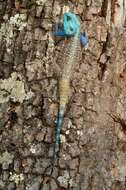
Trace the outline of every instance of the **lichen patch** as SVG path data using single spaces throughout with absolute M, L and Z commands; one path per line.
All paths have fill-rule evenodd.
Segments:
M 0 164 L 7 163 L 7 164 L 11 164 L 13 161 L 14 155 L 13 155 L 6 151 L 7 152 L 5 152 L 1 155 L 0 156 Z
M 24 82 L 21 80 L 18 79 L 21 77 L 20 75 L 16 73 L 12 73 L 10 78 L 2 80 L 0 80 L 0 103 L 3 103 L 9 101 L 9 99 L 12 99 L 15 103 L 16 101 L 22 103 L 23 101 L 28 99 L 32 97 L 33 93 L 31 92 L 26 93 L 25 91 Z

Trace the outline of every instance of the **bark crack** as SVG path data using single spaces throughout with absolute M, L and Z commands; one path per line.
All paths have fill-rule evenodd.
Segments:
M 102 17 L 106 17 L 107 15 L 108 1 L 109 0 L 103 0 L 101 8 L 101 15 Z

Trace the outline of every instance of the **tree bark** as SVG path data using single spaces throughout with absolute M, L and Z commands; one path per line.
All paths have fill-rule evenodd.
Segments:
M 57 190 L 61 189 L 74 190 L 119 190 L 126 189 L 126 117 L 126 62 L 126 33 L 125 29 L 126 23 L 126 0 L 70 0 L 59 1 L 57 0 L 24 0 L 20 1 L 6 0 L 0 0 L 0 144 L 0 165 L 1 169 L 0 174 L 0 189 L 5 190 L 26 190 Z M 50 165 L 53 151 L 55 128 L 55 120 L 58 108 L 59 97 L 58 96 L 58 80 L 65 63 L 61 62 L 65 45 L 64 39 L 54 37 L 52 33 L 52 25 L 59 20 L 64 12 L 69 10 L 75 12 L 80 16 L 81 25 L 81 29 L 87 33 L 89 38 L 89 42 L 88 47 L 82 48 L 80 62 L 76 64 L 71 80 L 71 94 L 64 120 L 61 137 L 61 144 L 59 161 L 55 165 L 52 173 L 50 175 Z

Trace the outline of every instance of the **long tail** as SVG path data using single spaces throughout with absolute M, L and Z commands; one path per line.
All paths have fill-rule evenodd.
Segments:
M 56 128 L 55 133 L 55 139 L 54 152 L 53 157 L 55 161 L 58 157 L 59 152 L 60 148 L 60 134 L 63 123 L 64 117 L 65 108 L 61 107 L 63 108 L 60 108 L 57 118 Z
M 60 103 L 59 110 L 57 118 L 56 126 L 55 135 L 55 139 L 54 152 L 53 156 L 54 160 L 58 158 L 58 154 L 60 149 L 60 134 L 63 123 L 65 110 L 66 108 L 66 104 L 67 104 L 70 92 L 70 89 L 69 80 L 63 79 L 62 78 L 59 82 L 59 89 Z

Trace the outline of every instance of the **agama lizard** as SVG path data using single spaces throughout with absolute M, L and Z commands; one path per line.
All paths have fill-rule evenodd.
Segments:
M 57 116 L 56 125 L 55 137 L 54 156 L 53 154 L 54 160 L 57 158 L 58 158 L 58 154 L 60 149 L 60 134 L 63 123 L 64 115 L 68 101 L 70 92 L 70 82 L 71 76 L 74 66 L 79 60 L 79 56 L 81 49 L 81 44 L 85 46 L 88 42 L 88 37 L 80 32 L 80 24 L 79 20 L 75 14 L 70 12 L 66 12 L 63 17 L 63 28 L 61 29 L 59 29 L 57 25 L 55 30 L 54 35 L 58 36 L 69 37 L 69 41 L 66 48 L 65 46 L 65 49 L 63 55 L 63 63 L 65 63 L 63 70 L 62 75 L 59 81 L 59 95 L 60 99 L 59 104 L 59 111 Z

